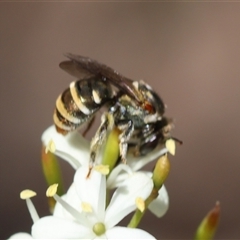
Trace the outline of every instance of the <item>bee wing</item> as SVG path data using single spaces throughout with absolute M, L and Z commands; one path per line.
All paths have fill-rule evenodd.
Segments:
M 109 67 L 94 60 L 90 58 L 72 54 L 68 53 L 64 55 L 70 59 L 70 61 L 66 61 L 62 62 L 59 64 L 60 68 L 64 70 L 70 74 L 71 75 L 78 78 L 79 79 L 88 78 L 92 76 L 99 76 L 108 81 L 115 86 L 121 91 L 128 95 L 132 98 L 138 102 L 140 102 L 140 100 L 136 91 L 132 84 L 132 80 L 129 79 L 123 76 L 116 71 Z
M 93 74 L 87 70 L 83 68 L 82 68 L 73 62 L 71 61 L 64 61 L 59 64 L 59 67 L 71 75 L 79 79 L 79 80 L 84 79 L 91 78 L 89 77 L 94 76 L 94 74 Z

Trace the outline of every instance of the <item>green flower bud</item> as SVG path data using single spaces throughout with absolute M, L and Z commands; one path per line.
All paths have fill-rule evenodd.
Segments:
M 198 228 L 194 239 L 197 240 L 209 240 L 213 239 L 215 233 L 218 226 L 220 215 L 220 205 L 218 201 L 215 206 L 205 217 L 200 224 Z
M 45 146 L 43 146 L 42 151 L 41 157 L 42 161 L 42 167 L 45 178 L 48 186 L 49 186 L 55 183 L 58 183 L 58 188 L 57 192 L 60 196 L 64 194 L 63 184 L 61 170 L 57 158 L 52 152 L 48 151 L 46 153 Z M 55 203 L 54 199 L 50 198 L 49 199 L 49 205 L 50 209 L 53 209 L 55 204 Z
M 168 155 L 162 155 L 158 160 L 156 164 L 153 172 L 153 176 L 154 188 L 158 190 L 159 190 L 164 182 L 168 176 L 170 169 L 170 162 L 167 156 Z
M 109 134 L 107 138 L 107 139 L 103 155 L 102 164 L 104 165 L 108 165 L 109 167 L 110 173 L 116 164 L 119 157 L 119 136 L 121 132 L 116 128 L 114 128 Z

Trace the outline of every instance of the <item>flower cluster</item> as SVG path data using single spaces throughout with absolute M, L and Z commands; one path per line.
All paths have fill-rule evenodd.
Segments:
M 155 239 L 152 235 L 143 230 L 136 228 L 144 213 L 148 209 L 158 217 L 162 217 L 166 212 L 168 208 L 168 195 L 163 183 L 169 171 L 169 163 L 165 153 L 169 152 L 174 153 L 174 143 L 170 140 L 162 149 L 157 149 L 147 156 L 139 157 L 128 156 L 128 164 L 119 164 L 111 170 L 107 164 L 102 162 L 100 157 L 92 169 L 89 168 L 89 142 L 77 132 L 73 132 L 63 136 L 57 133 L 54 126 L 46 130 L 42 136 L 42 142 L 46 149 L 66 161 L 76 170 L 73 181 L 66 194 L 60 197 L 57 193 L 57 184 L 51 185 L 47 191 L 47 196 L 52 197 L 57 201 L 52 215 L 39 218 L 30 198 L 36 194 L 32 191 L 28 190 L 22 192 L 21 198 L 26 200 L 29 211 L 33 221 L 31 234 L 25 233 L 17 233 L 10 237 L 10 239 L 33 239 L 37 238 L 46 239 L 139 239 L 143 238 L 150 239 Z M 160 157 L 153 173 L 141 170 L 144 165 Z M 127 227 L 119 226 L 117 224 L 129 214 L 134 211 L 139 215 L 135 214 Z

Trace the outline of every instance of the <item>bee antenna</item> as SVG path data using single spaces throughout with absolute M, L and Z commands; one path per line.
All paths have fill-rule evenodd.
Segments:
M 179 144 L 182 145 L 183 143 L 184 142 L 174 137 L 171 138 Z

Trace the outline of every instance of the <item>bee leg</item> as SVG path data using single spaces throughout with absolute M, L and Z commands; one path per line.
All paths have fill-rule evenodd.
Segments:
M 99 149 L 102 145 L 105 139 L 106 139 L 107 131 L 109 127 L 112 128 L 114 123 L 113 115 L 110 113 L 104 113 L 101 118 L 101 123 L 94 137 L 92 138 L 90 146 L 90 167 L 92 167 L 96 159 L 97 154 Z
M 127 154 L 128 144 L 127 142 L 130 138 L 134 130 L 134 126 L 132 121 L 130 120 L 128 121 L 120 121 L 117 126 L 122 132 L 119 137 L 119 148 L 121 160 L 125 165 L 127 162 L 126 156 Z

